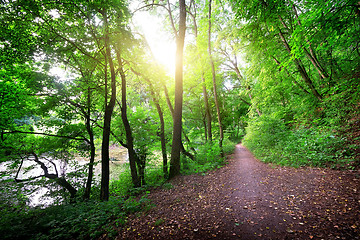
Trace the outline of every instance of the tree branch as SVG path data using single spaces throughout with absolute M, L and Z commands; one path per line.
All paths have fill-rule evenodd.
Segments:
M 38 176 L 32 177 L 25 179 L 17 179 L 17 177 L 15 177 L 14 181 L 18 183 L 23 182 L 27 182 L 43 177 L 47 177 L 44 175 L 40 175 Z
M 81 140 L 85 141 L 89 141 L 85 138 L 82 138 L 67 136 L 58 135 L 54 134 L 41 133 L 37 132 L 32 132 L 20 131 L 16 130 L 14 131 L 4 132 L 1 134 L 7 134 L 20 133 L 29 134 L 40 135 L 56 137 L 70 139 L 77 140 L 81 141 Z
M 177 39 L 177 29 L 176 29 L 172 14 L 171 10 L 170 3 L 168 0 L 167 3 L 168 7 L 166 7 L 166 5 L 155 3 L 145 5 L 141 7 L 140 7 L 133 12 L 133 14 L 140 10 L 145 8 L 152 7 L 156 6 L 164 8 L 168 13 L 172 28 Z

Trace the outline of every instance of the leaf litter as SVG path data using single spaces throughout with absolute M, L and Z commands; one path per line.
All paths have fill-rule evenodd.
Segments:
M 234 155 L 228 156 L 228 164 L 224 167 L 210 172 L 204 176 L 197 174 L 177 177 L 170 181 L 174 188 L 168 189 L 156 188 L 147 197 L 157 206 L 139 215 L 133 215 L 129 217 L 127 225 L 118 230 L 118 236 L 114 239 L 360 239 L 360 198 L 359 194 L 360 178 L 359 171 L 340 171 L 328 169 L 312 168 L 296 168 L 274 166 L 260 162 L 242 145 L 237 145 Z M 102 239 L 109 238 L 105 235 Z

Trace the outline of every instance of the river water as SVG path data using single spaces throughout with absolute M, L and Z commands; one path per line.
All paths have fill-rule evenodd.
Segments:
M 23 160 L 23 163 L 19 171 L 19 164 L 16 169 L 11 166 L 12 162 L 6 162 L 0 163 L 0 196 L 0 200 L 11 198 L 11 195 L 18 195 L 25 191 L 31 194 L 26 196 L 28 199 L 26 204 L 32 207 L 41 206 L 47 206 L 53 203 L 55 200 L 47 196 L 51 190 L 46 186 L 36 186 L 28 184 L 15 183 L 15 178 L 22 180 L 32 178 L 38 176 L 43 175 L 43 171 L 39 165 L 31 159 Z M 58 176 L 66 176 L 70 173 L 74 173 L 79 172 L 80 169 L 84 169 L 87 173 L 87 165 L 90 161 L 86 158 L 81 157 L 77 157 L 71 161 L 67 162 L 59 160 L 49 160 L 44 158 L 40 159 L 49 169 L 49 173 L 58 173 Z M 113 147 L 110 148 L 110 179 L 114 180 L 119 178 L 119 174 L 124 170 L 124 166 L 128 161 L 128 156 L 127 149 L 120 147 Z M 97 153 L 95 161 L 97 163 L 94 168 L 94 181 L 100 181 L 101 169 L 100 159 L 101 153 Z M 77 178 L 79 179 L 71 179 L 84 187 L 87 178 Z

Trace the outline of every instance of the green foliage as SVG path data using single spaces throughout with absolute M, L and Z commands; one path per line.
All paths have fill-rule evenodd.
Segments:
M 0 221 L 0 233 L 3 239 L 85 239 L 95 239 L 106 231 L 110 236 L 112 232 L 116 232 L 115 228 L 122 226 L 126 223 L 126 215 L 135 212 L 140 211 L 150 203 L 145 195 L 138 201 L 133 198 L 124 199 L 122 198 L 112 198 L 107 202 L 89 201 L 66 205 L 54 206 L 44 209 L 34 209 L 27 212 L 20 212 L 2 211 L 2 215 Z
M 198 145 L 197 153 L 195 161 L 187 158 L 182 158 L 183 167 L 183 171 L 185 174 L 200 173 L 204 173 L 210 170 L 221 167 L 225 164 L 225 160 L 221 156 L 220 148 L 218 143 L 214 141 L 215 142 L 208 142 L 202 145 Z M 228 154 L 234 151 L 235 144 L 226 138 L 223 143 L 223 149 L 225 154 Z
M 343 166 L 351 161 L 342 148 L 345 139 L 335 135 L 334 131 L 329 128 L 312 126 L 307 128 L 303 127 L 292 129 L 285 125 L 284 121 L 275 117 L 263 116 L 262 117 L 252 121 L 247 129 L 247 134 L 244 139 L 243 143 L 253 152 L 255 156 L 265 162 L 269 162 L 277 164 L 296 167 L 305 166 L 328 167 L 339 167 Z
M 30 76 L 32 70 L 29 66 L 25 65 L 15 65 L 17 66 L 12 66 L 7 69 L 3 68 L 0 68 L 0 131 L 7 130 L 13 130 L 24 125 L 29 125 L 29 116 L 33 110 L 35 103 L 36 105 L 35 98 L 29 95 L 35 93 L 36 83 L 32 81 L 35 80 Z
M 162 164 L 162 160 L 160 156 L 159 155 L 155 155 L 152 159 L 149 160 L 145 169 L 145 179 L 147 186 L 159 186 L 165 182 L 166 180 L 163 175 L 162 169 L 163 165 Z
M 163 108 L 167 146 L 171 138 L 172 115 L 166 106 L 163 90 L 167 86 L 172 103 L 175 88 L 170 78 L 160 70 L 132 35 L 127 29 L 128 16 L 127 1 L 65 1 L 63 5 L 53 1 L 5 1 L 0 4 L 2 24 L 0 30 L 0 161 L 11 160 L 9 164 L 14 172 L 20 164 L 21 155 L 24 159 L 33 151 L 39 155 L 68 162 L 77 155 L 88 156 L 91 137 L 100 148 L 105 99 L 110 95 L 110 77 L 108 57 L 104 55 L 106 32 L 103 12 L 107 12 L 111 55 L 121 54 L 121 59 L 113 59 L 116 75 L 122 63 L 126 75 L 128 116 L 132 131 L 136 153 L 146 159 L 145 180 L 147 185 L 133 189 L 129 167 L 127 163 L 112 169 L 110 191 L 113 198 L 107 203 L 90 202 L 50 207 L 45 210 L 28 210 L 27 205 L 29 192 L 15 192 L 8 179 L 2 183 L 1 237 L 8 238 L 66 239 L 96 238 L 103 231 L 111 232 L 113 218 L 119 226 L 125 222 L 126 214 L 141 210 L 146 198 L 135 201 L 133 197 L 126 200 L 115 196 L 136 196 L 154 187 L 172 188 L 171 184 L 165 183 L 160 155 L 158 106 Z M 231 12 L 226 2 L 213 2 L 212 41 L 216 80 L 223 128 L 226 135 L 223 145 L 224 153 L 232 153 L 235 144 L 245 135 L 244 142 L 262 161 L 298 167 L 303 166 L 340 167 L 352 161 L 354 143 L 344 147 L 346 141 L 341 133 L 344 123 L 358 115 L 360 97 L 359 76 L 360 67 L 358 6 L 351 1 L 258 1 L 239 0 L 231 1 L 235 14 Z M 211 70 L 208 55 L 208 5 L 195 0 L 186 11 L 193 12 L 194 22 L 188 21 L 188 30 L 197 28 L 196 38 L 188 38 L 184 76 L 183 132 L 190 139 L 183 142 L 186 149 L 196 148 L 195 161 L 183 156 L 183 173 L 202 173 L 222 166 L 225 161 L 221 156 L 218 142 L 219 128 L 216 118 Z M 75 75 L 75 79 L 63 82 L 46 74 L 54 62 L 63 65 Z M 116 104 L 112 118 L 111 130 L 119 141 L 126 143 L 120 110 Z M 82 193 L 87 171 L 78 165 L 76 171 L 65 176 Z M 65 196 L 53 181 L 41 179 L 33 185 L 52 187 L 51 195 L 63 204 Z M 206 122 L 204 89 L 208 92 L 213 140 L 204 144 L 208 126 Z M 15 131 L 36 132 L 63 136 L 59 138 L 32 134 L 10 133 Z M 41 53 L 41 62 L 35 63 L 35 52 Z M 320 98 L 314 97 L 311 86 L 321 94 Z M 95 185 L 92 197 L 98 197 L 99 191 Z M 299 73 L 302 68 L 308 76 L 306 80 Z M 1 176 L 7 179 L 11 174 L 9 170 Z M 326 76 L 320 76 L 317 67 L 321 69 Z M 283 44 L 288 41 L 289 51 Z M 234 15 L 239 19 L 232 23 Z M 164 223 L 160 220 L 155 225 Z M 307 51 L 313 59 L 308 58 Z
M 129 190 L 132 189 L 133 185 L 131 179 L 131 175 L 129 165 L 127 162 L 126 164 L 122 164 L 119 168 L 115 173 L 113 173 L 114 180 L 110 182 L 110 193 L 115 195 L 118 196 L 123 196 L 127 195 Z
M 224 138 L 223 144 L 223 148 L 224 154 L 231 154 L 233 153 L 235 149 L 235 144 L 236 146 L 237 142 L 235 142 L 231 139 L 227 138 L 225 140 Z M 236 140 L 238 140 L 237 138 Z
M 115 196 L 120 196 L 137 195 L 144 192 L 149 188 L 161 186 L 166 180 L 163 176 L 162 167 L 162 160 L 158 154 L 154 154 L 154 156 L 149 158 L 145 170 L 145 179 L 146 185 L 139 188 L 133 188 L 133 184 L 131 180 L 131 175 L 129 165 L 128 163 L 122 164 L 117 166 L 112 169 L 111 175 L 113 179 L 110 183 L 110 193 Z
M 344 132 L 349 120 L 358 118 L 360 57 L 359 50 L 359 35 L 354 33 L 359 31 L 359 23 L 358 10 L 352 2 L 332 1 L 322 2 L 310 0 L 293 2 L 279 1 L 254 1 L 238 0 L 231 3 L 238 19 L 235 23 L 240 25 L 236 34 L 245 50 L 248 66 L 245 73 L 245 77 L 251 89 L 248 93 L 252 95 L 248 126 L 243 143 L 252 150 L 257 157 L 267 162 L 272 162 L 284 165 L 297 166 L 340 167 L 351 163 L 354 152 L 347 141 Z
M 196 157 L 197 163 L 203 165 L 207 163 L 211 163 L 215 162 L 219 159 L 220 153 L 220 149 L 219 144 L 218 144 L 215 142 L 208 142 L 203 145 L 199 146 L 198 153 Z
M 358 77 L 351 78 L 349 79 L 339 79 L 339 83 L 335 85 L 333 89 L 329 92 L 329 96 L 325 99 L 321 106 L 323 108 L 319 110 L 319 117 L 321 118 L 321 122 L 326 125 L 336 127 L 340 129 L 344 127 L 344 122 L 346 122 L 349 118 L 356 117 L 358 113 L 357 105 L 360 101 L 360 83 Z

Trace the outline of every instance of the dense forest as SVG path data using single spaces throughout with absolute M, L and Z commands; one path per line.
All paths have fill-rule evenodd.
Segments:
M 226 155 L 233 152 L 235 144 L 242 142 L 260 161 L 297 168 L 305 166 L 349 170 L 360 169 L 360 114 L 360 6 L 357 0 L 300 1 L 282 0 L 186 0 L 175 1 L 165 0 L 140 1 L 112 0 L 33 0 L 2 0 L 0 4 L 0 162 L 1 178 L 0 193 L 1 231 L 8 239 L 85 238 L 96 238 L 116 214 L 118 225 L 124 224 L 127 214 L 150 206 L 145 195 L 150 187 L 166 186 L 168 180 L 180 175 L 199 173 L 222 167 L 226 162 Z M 159 20 L 159 26 L 174 44 L 175 59 L 173 72 L 157 60 L 148 38 L 134 20 L 135 15 L 147 14 Z M 61 214 L 71 216 L 63 226 L 79 226 L 66 233 L 72 236 L 62 235 L 53 228 Z M 25 227 L 22 219 L 30 219 L 39 228 L 38 233 Z M 93 220 L 85 226 L 79 215 Z M 48 211 L 47 217 L 39 217 L 43 211 Z M 62 69 L 60 76 L 54 73 L 55 69 Z

